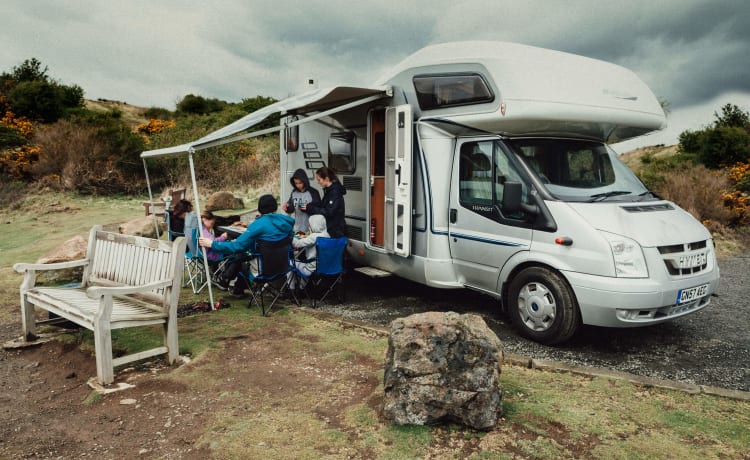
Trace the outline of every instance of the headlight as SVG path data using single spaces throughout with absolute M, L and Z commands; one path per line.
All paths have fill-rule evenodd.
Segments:
M 629 238 L 623 236 L 601 231 L 609 243 L 612 252 L 615 268 L 616 276 L 626 278 L 648 278 L 648 272 L 644 256 L 640 245 L 635 241 Z

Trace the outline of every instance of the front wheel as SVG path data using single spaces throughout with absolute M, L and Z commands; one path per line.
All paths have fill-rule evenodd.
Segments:
M 545 344 L 556 344 L 564 342 L 572 337 L 580 326 L 581 320 L 575 296 L 566 281 L 557 273 L 549 269 L 541 267 L 530 267 L 523 270 L 515 276 L 510 285 L 508 293 L 508 311 L 514 324 L 522 335 L 532 340 Z

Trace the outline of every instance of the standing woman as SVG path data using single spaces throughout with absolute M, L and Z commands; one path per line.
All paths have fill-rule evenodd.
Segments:
M 345 209 L 344 196 L 347 192 L 339 181 L 334 170 L 329 167 L 325 166 L 320 168 L 316 172 L 316 180 L 325 192 L 320 203 L 311 203 L 300 209 L 310 215 L 323 215 L 326 221 L 327 231 L 332 238 L 345 237 Z

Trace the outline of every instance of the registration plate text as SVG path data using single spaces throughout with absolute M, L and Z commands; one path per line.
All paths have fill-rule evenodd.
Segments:
M 694 287 L 678 291 L 676 300 L 676 304 L 681 304 L 692 301 L 699 298 L 703 297 L 708 293 L 709 284 L 705 284 L 703 285 Z

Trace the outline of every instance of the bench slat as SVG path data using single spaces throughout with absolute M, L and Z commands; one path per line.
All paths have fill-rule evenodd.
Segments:
M 61 310 L 74 312 L 92 323 L 100 304 L 98 300 L 89 298 L 83 288 L 43 288 L 39 287 L 27 292 L 28 297 L 34 302 L 38 301 L 58 306 Z M 159 311 L 145 302 L 139 302 L 132 297 L 117 296 L 113 298 L 113 309 L 110 322 L 115 323 L 122 321 L 165 319 L 168 315 L 164 311 Z

